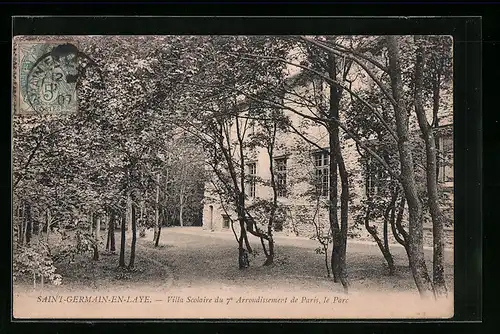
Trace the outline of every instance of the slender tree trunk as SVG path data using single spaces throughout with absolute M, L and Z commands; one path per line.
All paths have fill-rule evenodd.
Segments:
M 182 193 L 183 192 L 181 192 L 179 200 L 179 222 L 181 227 L 185 226 L 184 225 L 183 223 L 183 219 L 184 201 L 184 197 Z
M 92 235 L 93 233 L 93 222 L 94 216 L 92 210 L 89 214 L 89 234 Z
M 334 138 L 336 146 L 335 148 L 337 153 L 336 155 L 341 183 L 341 196 L 340 229 L 341 240 L 340 241 L 341 248 L 340 249 L 340 267 L 339 276 L 345 292 L 347 293 L 349 285 L 347 272 L 346 259 L 347 242 L 348 222 L 349 189 L 348 178 L 347 172 L 341 151 L 339 140 L 337 131 L 337 134 Z
M 339 282 L 340 262 L 340 248 L 341 240 L 340 229 L 338 221 L 338 211 L 337 207 L 338 199 L 337 195 L 338 191 L 337 163 L 332 149 L 329 154 L 329 192 L 328 190 L 329 201 L 328 210 L 330 227 L 332 235 L 332 247 L 330 259 L 333 278 L 335 283 Z M 333 139 L 330 135 L 330 147 L 333 147 Z
M 397 216 L 394 223 L 394 219 L 393 218 L 393 223 L 395 227 L 394 234 L 395 237 L 401 245 L 403 245 L 407 254 L 409 260 L 410 256 L 409 241 L 409 235 L 402 225 L 402 222 L 406 203 L 404 195 L 403 196 L 400 201 L 398 209 Z
M 246 214 L 245 197 L 245 170 L 244 140 L 242 132 L 240 128 L 240 120 L 236 117 L 236 128 L 238 143 L 239 143 L 238 147 L 240 155 L 240 162 L 239 166 L 240 170 L 239 183 L 239 191 L 237 195 L 238 216 L 240 224 L 239 256 L 239 268 L 242 269 L 249 267 L 248 253 L 252 253 L 252 249 L 249 243 L 247 232 L 247 226 L 249 225 Z M 238 189 L 238 180 L 235 174 L 234 166 L 232 163 L 232 158 L 228 155 L 226 150 L 226 161 L 231 162 L 231 166 L 233 171 L 232 176 L 235 188 Z M 226 138 L 229 143 L 229 134 L 227 134 Z M 244 241 L 246 249 L 242 246 Z M 254 228 L 251 222 L 250 225 Z
M 124 267 L 126 266 L 125 261 L 125 256 L 126 230 L 126 213 L 122 213 L 121 222 L 121 232 L 120 230 L 121 236 L 120 250 L 119 259 L 119 267 Z
M 101 220 L 102 218 L 98 216 L 96 222 L 96 234 L 95 232 L 96 237 L 96 241 L 99 242 L 100 240 L 100 236 Z
M 277 202 L 277 198 L 278 196 L 277 191 L 277 187 L 275 178 L 274 161 L 274 154 L 273 156 L 274 149 L 274 145 L 276 133 L 276 124 L 273 124 L 273 133 L 271 138 L 271 142 L 267 149 L 270 163 L 271 187 L 272 185 L 273 196 L 271 210 L 269 214 L 269 218 L 267 230 L 268 238 L 269 252 L 266 252 L 266 260 L 264 264 L 265 266 L 273 264 L 274 260 L 274 250 L 273 229 L 276 212 L 278 203 Z M 261 240 L 263 242 L 262 237 Z
M 160 224 L 159 223 L 158 230 L 155 242 L 155 247 L 158 247 L 161 234 L 162 225 Z
M 30 234 L 31 238 L 32 238 L 34 234 L 34 230 L 35 222 L 32 217 L 30 227 Z
M 94 261 L 98 261 L 99 259 L 99 253 L 98 249 L 97 242 L 92 246 L 93 248 L 93 259 Z
M 26 245 L 29 245 L 31 240 L 32 234 L 32 222 L 31 205 L 28 203 L 26 203 L 26 209 L 25 213 L 26 217 L 26 225 L 25 229 L 26 231 Z
M 371 204 L 369 203 L 367 207 L 365 216 L 364 220 L 365 228 L 373 238 L 377 244 L 383 256 L 387 263 L 389 270 L 389 275 L 393 275 L 395 271 L 395 267 L 394 260 L 390 251 L 388 243 L 387 228 L 388 221 L 391 208 L 394 209 L 395 203 L 397 199 L 397 193 L 392 193 L 391 200 L 386 209 L 384 213 L 384 227 L 383 236 L 384 240 L 383 243 L 378 234 L 376 228 L 372 226 L 370 226 Z M 368 201 L 371 202 L 372 199 L 370 193 L 368 185 L 368 180 L 369 176 L 367 174 L 367 178 L 365 181 L 365 191 Z M 370 174 L 369 166 L 367 163 L 367 173 Z
M 370 209 L 367 209 L 367 212 L 365 216 L 365 227 L 367 231 L 368 231 L 375 241 L 376 242 L 388 265 L 389 271 L 389 275 L 393 275 L 395 270 L 395 267 L 393 258 L 388 248 L 385 247 L 382 241 L 378 235 L 377 232 L 374 227 L 369 225 L 369 221 Z
M 384 248 L 388 250 L 390 254 L 388 235 L 388 225 L 390 212 L 394 209 L 394 204 L 391 204 L 391 206 L 387 208 L 386 214 L 384 218 L 383 230 L 383 234 Z
M 106 240 L 106 245 L 105 250 L 108 251 L 110 250 L 110 245 L 111 235 L 111 231 L 109 227 L 109 226 L 108 224 L 107 233 L 106 231 L 107 236 Z
M 132 224 L 132 206 L 133 206 L 131 197 L 130 193 L 128 193 L 127 198 L 127 209 L 126 213 L 127 225 L 127 229 L 130 233 L 131 230 Z
M 155 243 L 156 245 L 156 241 L 159 229 L 159 193 L 160 187 L 159 189 L 160 181 L 160 175 L 158 172 L 157 176 L 156 185 L 156 190 L 155 209 L 155 220 L 154 231 L 153 240 Z
M 46 232 L 46 243 L 49 244 L 50 225 L 51 223 L 51 212 L 49 207 L 47 210 L 47 215 Z
M 108 251 L 110 250 L 110 248 L 111 232 L 110 223 L 112 215 L 110 212 L 109 219 L 106 219 L 107 218 L 109 218 L 106 216 L 105 218 L 106 227 L 105 232 L 106 230 L 106 245 L 105 250 Z
M 111 212 L 109 218 L 109 222 L 110 240 L 110 251 L 114 253 L 115 251 L 116 253 L 115 234 L 115 219 L 114 221 L 115 216 L 114 212 Z
M 132 232 L 131 249 L 130 258 L 128 268 L 130 269 L 134 268 L 135 260 L 136 247 L 137 231 L 136 210 L 134 205 L 132 205 L 132 209 L 131 213 L 132 217 Z
M 422 205 L 417 190 L 415 179 L 414 163 L 412 153 L 412 146 L 409 138 L 408 121 L 408 114 L 403 102 L 403 86 L 400 66 L 398 37 L 394 36 L 387 37 L 390 76 L 393 95 L 396 104 L 394 107 L 396 124 L 398 139 L 398 148 L 401 166 L 401 181 L 408 204 L 409 210 L 409 245 L 410 255 L 409 260 L 411 269 L 418 291 L 422 297 L 426 297 L 431 296 L 433 291 L 432 282 L 429 275 L 425 261 L 423 249 L 423 218 Z
M 147 210 L 146 210 L 144 197 L 148 198 L 147 197 L 147 191 L 146 194 L 142 197 L 140 205 L 140 213 L 139 225 L 144 225 L 145 220 L 147 215 Z M 137 226 L 137 221 L 136 224 Z
M 164 207 L 160 212 L 160 220 L 158 228 L 158 233 L 157 237 L 155 241 L 155 247 L 158 247 L 160 238 L 161 236 L 162 226 L 167 224 L 167 211 Z
M 19 246 L 23 246 L 24 242 L 24 234 L 25 216 L 25 210 L 23 210 L 23 216 L 19 219 L 18 226 L 18 242 Z
M 245 269 L 249 267 L 248 251 L 244 248 L 244 244 L 246 236 L 245 223 L 244 219 L 240 217 L 239 219 L 240 225 L 240 236 L 238 242 L 238 246 L 239 254 L 238 259 L 239 269 Z
M 330 84 L 330 107 L 328 115 L 328 127 L 330 150 L 330 185 L 329 189 L 330 209 L 330 222 L 333 240 L 331 261 L 334 280 L 340 279 L 345 292 L 347 293 L 349 286 L 346 263 L 347 236 L 348 220 L 348 202 L 349 198 L 348 177 L 340 146 L 338 121 L 339 119 L 339 107 L 342 91 L 340 87 Z M 334 56 L 330 53 L 328 61 L 328 72 L 331 79 L 336 80 L 337 74 L 337 64 Z M 337 168 L 340 176 L 341 184 L 341 200 L 340 227 L 338 223 L 337 208 L 338 199 Z
M 26 214 L 26 206 L 25 201 L 20 202 L 23 209 L 22 210 L 23 214 L 22 215 L 20 220 L 19 218 L 19 225 L 18 240 L 19 246 L 23 246 L 24 245 L 25 235 Z
M 95 233 L 95 237 L 93 245 L 93 259 L 94 261 L 98 261 L 99 260 L 99 256 L 98 243 L 99 241 L 97 237 L 98 235 L 98 229 L 100 217 L 97 216 L 97 214 L 91 214 L 91 225 L 90 223 L 91 227 L 93 223 L 95 220 L 96 226 Z M 91 234 L 92 236 L 92 231 Z
M 428 204 L 432 220 L 433 228 L 433 282 L 435 291 L 437 295 L 447 295 L 447 291 L 444 274 L 444 226 L 442 214 L 439 204 L 439 199 L 437 183 L 437 162 L 436 155 L 435 138 L 432 127 L 428 123 L 424 107 L 423 98 L 423 89 L 425 52 L 422 46 L 420 36 L 415 36 L 415 41 L 417 45 L 415 73 L 415 111 L 417 115 L 419 126 L 423 136 L 426 150 L 426 175 L 428 199 Z
M 433 129 L 439 127 L 439 117 L 438 115 L 440 107 L 440 100 L 441 78 L 441 73 L 436 73 L 432 83 L 433 111 L 433 120 L 431 126 Z M 438 182 L 440 167 L 439 161 L 440 157 L 437 155 L 436 172 L 436 182 Z M 435 136 L 435 142 L 436 152 L 439 152 L 440 147 L 438 138 Z

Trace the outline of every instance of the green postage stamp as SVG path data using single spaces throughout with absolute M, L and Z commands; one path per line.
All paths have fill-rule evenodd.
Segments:
M 67 41 L 56 40 L 42 41 L 44 40 L 33 41 L 23 40 L 15 38 L 13 42 L 16 55 L 13 74 L 14 76 L 15 112 L 19 114 L 57 114 L 75 112 L 78 106 L 76 87 L 77 67 L 77 53 L 69 52 L 56 52 L 65 46 Z

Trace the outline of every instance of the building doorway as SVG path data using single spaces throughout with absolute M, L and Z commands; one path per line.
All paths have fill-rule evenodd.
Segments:
M 210 230 L 213 231 L 213 205 L 211 205 L 209 206 L 210 214 L 209 220 L 210 224 Z
M 227 228 L 227 230 L 230 226 L 230 220 L 228 215 L 224 215 L 222 216 L 223 218 L 223 228 Z

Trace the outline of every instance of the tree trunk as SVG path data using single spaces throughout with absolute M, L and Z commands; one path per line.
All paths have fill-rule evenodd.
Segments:
M 111 211 L 108 218 L 108 237 L 106 243 L 106 250 L 110 250 L 109 251 L 114 253 L 116 251 L 115 240 L 115 226 L 114 213 L 115 212 Z
M 367 207 L 365 216 L 364 220 L 365 228 L 373 238 L 377 244 L 383 256 L 387 263 L 389 270 L 389 275 L 393 276 L 395 269 L 394 260 L 390 251 L 388 243 L 387 227 L 389 218 L 390 210 L 395 208 L 395 203 L 397 199 L 397 193 L 393 193 L 389 204 L 384 212 L 383 237 L 384 238 L 383 243 L 378 235 L 377 231 L 375 227 L 369 225 L 370 220 L 371 208 L 371 197 L 369 189 L 368 182 L 369 174 L 371 173 L 369 164 L 367 162 L 367 176 L 365 182 L 365 192 L 369 203 Z
M 46 233 L 46 241 L 48 245 L 49 243 L 49 238 L 50 228 L 51 218 L 51 214 L 50 209 L 47 209 L 47 216 Z
M 92 246 L 93 248 L 93 259 L 94 261 L 98 261 L 99 260 L 99 256 L 98 243 L 99 243 L 98 236 L 98 230 L 100 217 L 97 216 L 97 214 L 93 214 L 91 213 L 90 215 L 91 219 L 90 223 L 91 229 L 94 221 L 95 221 L 96 225 L 95 232 L 94 237 L 95 235 L 94 241 Z M 93 235 L 92 232 L 91 230 L 91 235 Z
M 19 218 L 18 227 L 19 231 L 18 232 L 18 242 L 19 246 L 23 246 L 24 242 L 24 238 L 25 232 L 24 233 L 25 227 L 24 229 L 25 223 L 25 211 L 23 208 L 23 215 L 20 220 Z
M 184 225 L 183 223 L 183 219 L 184 201 L 184 197 L 181 193 L 180 196 L 179 201 L 180 199 L 179 206 L 179 222 L 181 227 L 185 226 Z
M 130 269 L 134 268 L 135 260 L 136 247 L 137 231 L 136 210 L 134 205 L 132 205 L 132 209 L 131 213 L 132 217 L 132 233 L 131 250 L 129 263 L 128 268 Z
M 126 230 L 126 213 L 122 213 L 121 222 L 121 232 L 120 230 L 121 236 L 120 252 L 119 257 L 119 267 L 124 267 L 126 266 L 125 261 L 125 249 L 126 237 L 126 233 L 125 228 Z
M 337 130 L 337 134 L 334 138 L 335 144 L 336 155 L 341 183 L 341 194 L 340 233 L 341 237 L 340 244 L 341 245 L 340 252 L 340 267 L 339 276 L 345 292 L 347 293 L 349 285 L 347 272 L 346 261 L 348 218 L 349 192 L 348 176 L 347 172 L 341 151 L 338 134 Z
M 24 245 L 25 235 L 25 226 L 26 222 L 25 213 L 26 210 L 25 209 L 26 205 L 24 201 L 22 201 L 20 206 L 23 208 L 22 211 L 22 215 L 19 220 L 18 224 L 19 228 L 18 235 L 18 242 L 19 246 L 23 246 Z
M 105 250 L 108 251 L 110 250 L 110 245 L 111 235 L 111 231 L 109 227 L 109 224 L 107 230 L 107 231 L 106 235 L 107 233 L 106 245 Z
M 439 127 L 439 119 L 438 115 L 440 103 L 440 89 L 441 75 L 439 72 L 434 79 L 433 82 L 433 115 L 432 128 L 436 128 Z M 437 157 L 436 170 L 436 183 L 438 180 L 440 170 L 439 157 Z M 435 137 L 435 142 L 436 152 L 439 152 L 440 147 L 439 145 L 439 141 L 437 137 Z
M 403 228 L 402 223 L 403 217 L 406 203 L 405 198 L 403 195 L 399 204 L 397 215 L 394 225 L 395 225 L 395 234 L 394 234 L 399 243 L 404 246 L 406 252 L 409 260 L 410 256 L 409 241 L 409 237 L 408 232 Z M 394 223 L 394 218 L 393 221 Z
M 32 218 L 31 220 L 30 229 L 30 237 L 32 238 L 34 234 L 34 230 L 35 222 Z
M 130 233 L 132 225 L 132 201 L 130 193 L 128 193 L 127 198 L 127 208 L 126 213 L 127 225 L 127 229 Z
M 278 203 L 277 200 L 278 196 L 275 176 L 274 163 L 274 146 L 277 128 L 274 122 L 272 131 L 273 131 L 272 135 L 270 139 L 271 140 L 270 144 L 267 149 L 270 163 L 271 184 L 273 192 L 273 196 L 271 210 L 269 214 L 269 218 L 267 232 L 269 238 L 268 240 L 269 252 L 266 252 L 266 260 L 264 266 L 270 265 L 274 263 L 274 248 L 273 229 L 276 212 Z M 261 237 L 262 243 L 263 241 Z
M 349 198 L 348 177 L 340 146 L 338 121 L 339 119 L 339 106 L 341 97 L 342 89 L 330 83 L 330 103 L 328 115 L 328 125 L 327 129 L 329 134 L 330 179 L 329 196 L 330 204 L 329 216 L 333 239 L 331 260 L 334 281 L 340 280 L 346 293 L 349 286 L 346 263 L 347 236 L 348 220 L 348 202 Z M 328 61 L 328 72 L 331 79 L 336 80 L 337 72 L 335 56 L 330 53 Z M 339 226 L 337 213 L 338 193 L 337 168 L 340 175 L 341 185 L 341 201 L 340 226 Z
M 442 214 L 439 204 L 439 199 L 436 174 L 437 168 L 435 138 L 432 127 L 428 123 L 424 107 L 423 98 L 423 82 L 425 55 L 420 36 L 415 36 L 415 41 L 417 45 L 415 73 L 415 111 L 417 115 L 419 126 L 423 136 L 426 150 L 426 179 L 428 198 L 428 205 L 432 220 L 433 228 L 433 282 L 435 291 L 437 295 L 447 295 L 447 291 L 444 274 L 444 226 Z
M 384 248 L 388 250 L 390 254 L 389 246 L 388 235 L 388 227 L 389 217 L 388 217 L 392 209 L 393 211 L 394 207 L 394 204 L 391 204 L 391 206 L 387 208 L 386 215 L 384 216 L 383 233 L 383 242 Z
M 31 205 L 28 203 L 26 203 L 26 209 L 25 214 L 26 220 L 25 231 L 26 237 L 25 235 L 26 245 L 29 245 L 31 240 L 32 234 L 32 224 Z
M 145 217 L 147 214 L 145 206 L 145 202 L 144 197 L 148 198 L 147 197 L 147 191 L 146 194 L 142 197 L 140 205 L 140 212 L 139 219 L 138 221 L 140 226 L 141 224 L 144 226 L 145 219 L 146 219 Z M 136 224 L 137 226 L 137 222 L 136 220 Z
M 111 212 L 109 217 L 109 221 L 110 239 L 110 251 L 114 253 L 115 252 L 116 252 L 115 233 L 115 222 L 114 217 L 115 219 L 114 212 Z
M 89 214 L 89 234 L 92 235 L 93 233 L 93 226 L 94 216 L 92 210 Z
M 155 247 L 158 247 L 161 234 L 161 228 L 162 228 L 161 224 L 159 224 L 158 229 L 158 231 L 155 242 Z
M 239 181 L 239 191 L 237 194 L 237 204 L 240 227 L 239 254 L 239 268 L 242 269 L 249 267 L 248 253 L 252 253 L 252 249 L 249 243 L 246 227 L 249 225 L 247 219 L 245 201 L 245 168 L 244 139 L 240 127 L 240 122 L 238 118 L 236 118 L 236 128 L 238 143 L 239 143 L 238 147 L 240 155 L 240 162 L 239 166 L 240 170 Z M 238 180 L 236 176 L 234 165 L 232 163 L 232 157 L 225 150 L 226 158 L 226 162 L 230 163 L 230 169 L 232 169 L 232 178 L 235 188 L 238 189 Z M 229 143 L 229 134 L 226 137 Z M 242 246 L 244 241 L 246 249 Z M 253 229 L 253 225 L 251 222 L 250 224 Z
M 403 102 L 403 85 L 401 77 L 401 73 L 399 55 L 399 46 L 398 37 L 394 36 L 387 37 L 390 76 L 393 95 L 396 105 L 394 105 L 396 125 L 398 138 L 398 149 L 400 158 L 401 170 L 401 181 L 408 204 L 409 210 L 409 246 L 410 256 L 409 258 L 410 266 L 415 283 L 419 292 L 422 297 L 426 297 L 431 296 L 433 289 L 425 261 L 423 249 L 423 219 L 422 204 L 419 197 L 415 180 L 414 163 L 412 153 L 412 145 L 409 138 L 408 121 L 408 114 Z
M 238 242 L 238 246 L 239 254 L 238 259 L 239 269 L 245 269 L 249 267 L 248 251 L 244 248 L 244 243 L 246 236 L 245 224 L 244 219 L 240 217 L 239 219 L 240 225 L 240 236 Z
M 97 244 L 98 244 L 100 240 L 100 236 L 101 220 L 102 218 L 98 216 L 96 222 L 96 234 L 95 232 L 96 240 Z
M 93 259 L 94 261 L 98 261 L 99 259 L 99 253 L 97 243 L 96 241 L 93 246 Z
M 156 187 L 156 191 L 155 210 L 155 220 L 154 231 L 153 240 L 155 243 L 156 244 L 157 235 L 159 230 L 159 193 L 160 187 L 159 189 L 160 181 L 160 174 L 157 174 Z
M 376 242 L 388 265 L 389 271 L 389 275 L 393 275 L 395 270 L 395 267 L 393 258 L 390 252 L 388 247 L 385 247 L 382 241 L 378 235 L 376 229 L 372 226 L 369 225 L 369 221 L 370 209 L 367 209 L 367 212 L 365 216 L 365 227 L 367 231 L 368 231 L 375 241 Z
M 110 250 L 110 246 L 111 234 L 110 222 L 112 215 L 113 214 L 110 214 L 109 219 L 108 221 L 107 219 L 107 223 L 105 231 L 106 231 L 106 245 L 105 250 L 108 251 Z

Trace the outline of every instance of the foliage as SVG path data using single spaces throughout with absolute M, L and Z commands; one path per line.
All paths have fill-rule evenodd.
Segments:
M 53 285 L 60 285 L 62 282 L 62 276 L 56 273 L 57 268 L 54 265 L 46 244 L 42 243 L 37 243 L 36 245 L 28 247 L 24 246 L 20 247 L 14 249 L 13 264 L 13 279 L 15 282 L 18 277 L 26 275 L 28 276 L 34 274 L 37 276 L 42 276 L 50 281 Z

